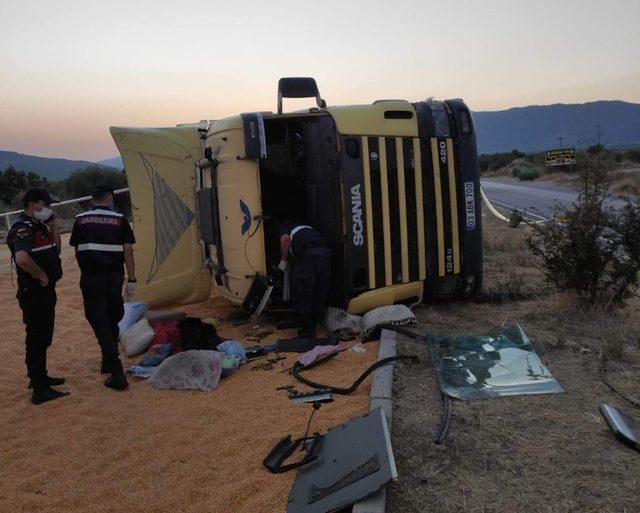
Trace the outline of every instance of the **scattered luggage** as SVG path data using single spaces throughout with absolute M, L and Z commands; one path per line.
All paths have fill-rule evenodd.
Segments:
M 143 302 L 128 302 L 124 304 L 124 314 L 118 325 L 120 335 L 124 334 L 131 327 L 140 320 L 147 310 L 147 304 Z
M 154 329 L 149 324 L 147 320 L 143 318 L 135 323 L 120 336 L 120 341 L 127 356 L 135 356 L 144 352 L 150 345 L 155 335 Z
M 148 383 L 156 389 L 188 389 L 209 392 L 216 388 L 221 378 L 223 354 L 217 351 L 207 350 L 188 350 L 172 356 L 164 360 L 149 379 Z

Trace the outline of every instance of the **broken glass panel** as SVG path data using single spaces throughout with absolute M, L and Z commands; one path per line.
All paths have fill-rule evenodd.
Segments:
M 439 385 L 443 393 L 453 398 L 463 400 L 519 395 L 560 393 L 565 391 L 543 364 L 530 341 L 520 326 L 495 329 L 483 336 L 454 336 L 428 335 L 427 339 L 431 344 L 433 361 L 437 374 Z

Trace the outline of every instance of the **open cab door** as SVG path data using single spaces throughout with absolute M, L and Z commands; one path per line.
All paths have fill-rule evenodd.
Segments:
M 204 301 L 210 296 L 211 272 L 205 265 L 205 247 L 200 238 L 196 206 L 196 191 L 198 183 L 198 175 L 196 165 L 202 154 L 200 132 L 193 126 L 170 128 L 147 129 L 111 127 L 110 131 L 123 159 L 130 191 L 134 232 L 136 239 L 134 249 L 136 272 L 138 284 L 134 299 L 147 302 L 151 306 L 186 304 Z

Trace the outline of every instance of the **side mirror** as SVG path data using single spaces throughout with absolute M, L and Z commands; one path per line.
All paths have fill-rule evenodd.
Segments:
M 315 79 L 311 77 L 287 77 L 285 78 L 280 78 L 278 84 L 278 114 L 282 114 L 282 98 L 298 98 L 315 97 L 318 108 L 326 108 L 326 103 L 321 97 Z

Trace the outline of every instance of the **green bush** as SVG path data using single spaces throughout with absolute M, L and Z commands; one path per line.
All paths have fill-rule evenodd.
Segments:
M 528 243 L 534 254 L 540 257 L 546 278 L 560 290 L 573 290 L 588 303 L 609 308 L 622 304 L 632 295 L 632 288 L 637 281 L 640 271 L 640 204 L 637 199 L 624 208 L 615 210 L 604 205 L 610 182 L 610 169 L 604 167 L 596 157 L 588 157 L 579 166 L 582 180 L 577 201 L 572 207 L 556 207 L 555 221 L 533 225 L 534 232 Z
M 535 180 L 541 176 L 539 171 L 535 169 L 527 169 L 521 171 L 518 176 L 519 180 L 524 181 L 530 181 Z
M 629 150 L 625 152 L 625 158 L 631 161 L 636 162 L 640 162 L 640 149 L 637 149 L 633 150 Z
M 126 176 L 121 172 L 97 166 L 74 171 L 65 181 L 65 186 L 67 197 L 74 198 L 88 196 L 96 185 L 101 184 L 107 184 L 115 189 L 126 188 L 127 184 Z
M 512 177 L 516 178 L 520 175 L 522 170 L 520 168 L 516 167 L 514 167 L 511 172 Z
M 523 158 L 525 154 L 515 149 L 507 153 L 483 154 L 479 155 L 479 164 L 481 172 L 494 171 L 502 168 L 519 158 Z
M 595 144 L 597 145 L 592 145 L 587 148 L 587 153 L 591 155 L 596 155 L 600 153 L 605 149 L 603 145 L 601 144 Z
M 28 172 L 17 170 L 11 165 L 4 171 L 0 171 L 0 201 L 8 205 L 19 205 L 23 195 L 30 187 L 49 187 L 49 183 L 46 178 L 43 178 L 33 172 Z

